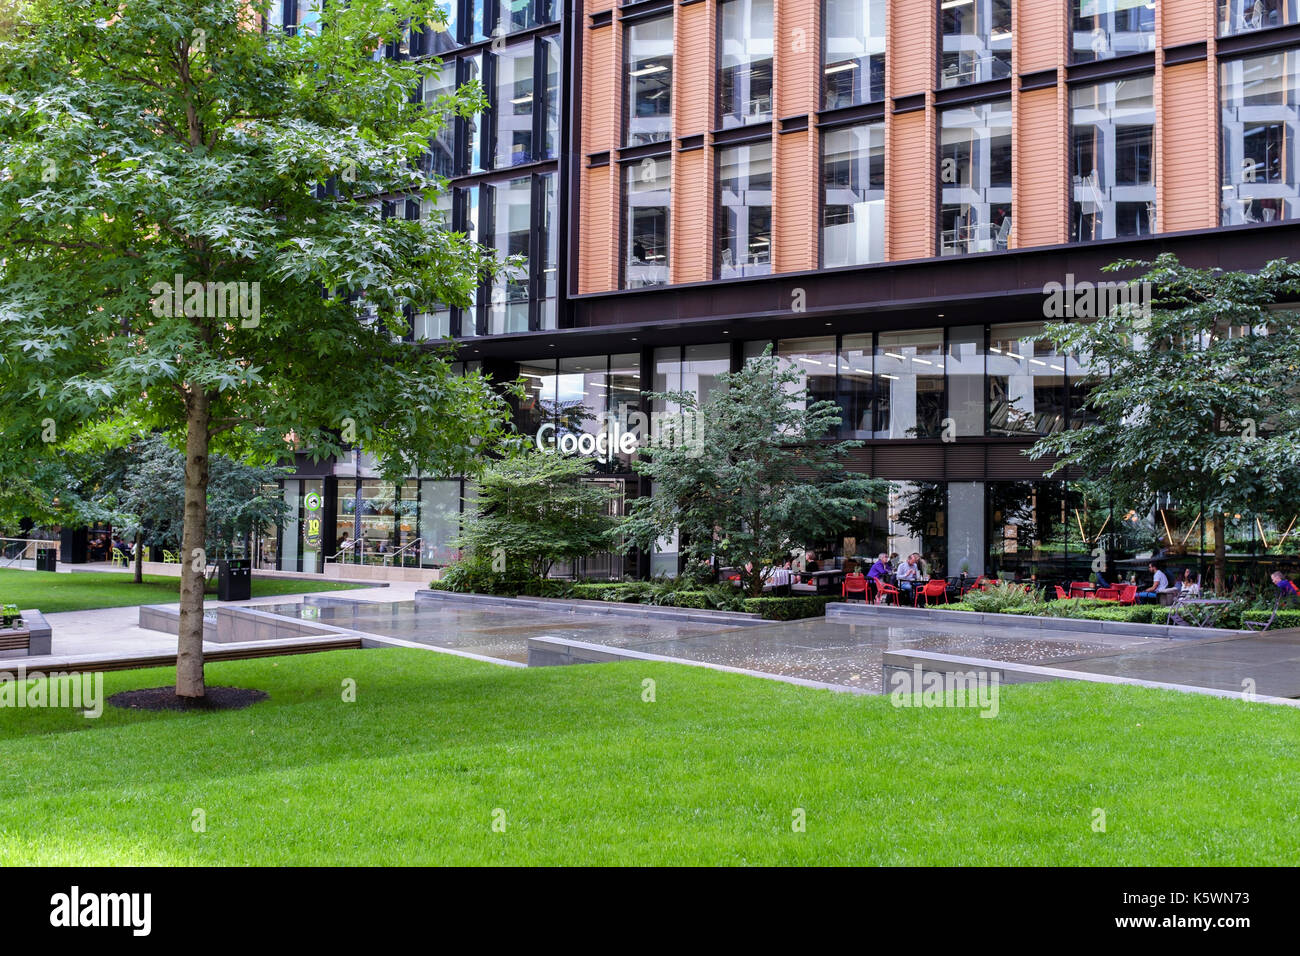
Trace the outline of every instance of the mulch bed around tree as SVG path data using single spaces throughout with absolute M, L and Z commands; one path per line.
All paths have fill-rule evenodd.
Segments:
M 268 693 L 258 690 L 219 686 L 207 686 L 204 698 L 178 697 L 173 686 L 119 692 L 107 698 L 107 702 L 116 707 L 157 711 L 169 710 L 180 711 L 212 711 L 242 709 L 269 698 Z

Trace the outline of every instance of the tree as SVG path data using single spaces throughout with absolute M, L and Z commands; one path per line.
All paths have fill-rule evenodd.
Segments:
M 533 578 L 545 578 L 556 561 L 572 560 L 614 547 L 615 520 L 608 511 L 612 492 L 605 486 L 585 481 L 592 473 L 591 462 L 585 458 L 545 453 L 525 446 L 513 454 L 489 465 L 481 474 L 473 510 L 467 515 L 457 546 L 467 552 L 466 563 L 501 574 L 521 569 Z
M 721 387 L 702 407 L 692 392 L 656 393 L 650 398 L 680 407 L 678 425 L 665 429 L 667 436 L 645 448 L 647 459 L 634 466 L 653 482 L 653 495 L 632 500 L 624 530 L 629 542 L 647 550 L 678 530 L 683 554 L 696 566 L 715 558 L 724 565 L 741 569 L 743 589 L 751 596 L 762 596 L 765 569 L 779 565 L 810 542 L 834 534 L 886 501 L 890 484 L 877 479 L 847 476 L 841 461 L 845 453 L 862 442 L 825 440 L 841 422 L 841 409 L 832 401 L 810 401 L 797 370 L 782 367 L 769 351 L 748 362 L 742 371 L 721 376 Z
M 1059 352 L 1085 356 L 1098 377 L 1085 402 L 1096 421 L 1040 440 L 1028 452 L 1033 458 L 1057 457 L 1048 474 L 1075 467 L 1114 500 L 1155 502 L 1159 494 L 1198 504 L 1209 520 L 1214 540 L 1215 590 L 1222 594 L 1226 586 L 1225 515 L 1243 512 L 1261 513 L 1295 505 L 1300 473 L 1300 397 L 1296 384 L 1300 360 L 1300 314 L 1277 306 L 1300 297 L 1300 265 L 1276 259 L 1254 273 L 1190 268 L 1167 253 L 1154 261 L 1124 260 L 1107 267 L 1109 271 L 1145 270 L 1138 280 L 1152 290 L 1150 309 L 1118 306 L 1091 322 L 1050 323 L 1045 334 Z
M 176 693 L 189 698 L 203 696 L 202 612 L 211 454 L 252 463 L 284 462 L 296 450 L 319 460 L 360 443 L 381 462 L 386 476 L 471 474 L 508 421 L 508 406 L 480 373 L 454 374 L 448 349 L 414 347 L 397 339 L 410 331 L 410 316 L 441 302 L 465 306 L 474 287 L 497 266 L 470 238 L 427 220 L 387 215 L 375 197 L 431 198 L 442 186 L 419 162 L 433 136 L 454 115 L 471 115 L 482 103 L 477 86 L 428 103 L 414 94 L 435 64 L 372 56 L 381 43 L 398 43 L 407 25 L 443 19 L 434 0 L 362 0 L 326 5 L 318 35 L 257 31 L 244 0 L 31 0 L 21 25 L 0 42 L 0 340 L 0 427 L 29 469 L 89 425 L 129 419 L 185 448 L 183 553 Z

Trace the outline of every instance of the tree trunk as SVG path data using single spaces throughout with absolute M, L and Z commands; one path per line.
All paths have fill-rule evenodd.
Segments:
M 205 696 L 204 673 L 203 626 L 206 557 L 207 490 L 209 478 L 209 455 L 210 395 L 196 387 L 187 397 L 187 431 L 185 457 L 185 491 L 181 567 L 181 580 L 176 689 L 177 696 L 198 698 Z
M 1226 597 L 1226 572 L 1227 574 L 1225 533 L 1226 525 L 1225 516 L 1217 513 L 1212 520 L 1212 531 L 1214 538 L 1214 563 L 1215 593 L 1218 598 Z
M 142 530 L 138 529 L 135 536 L 134 575 L 134 583 L 142 583 L 142 559 L 143 555 Z

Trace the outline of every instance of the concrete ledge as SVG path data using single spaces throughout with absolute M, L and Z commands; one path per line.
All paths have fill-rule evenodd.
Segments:
M 177 633 L 179 622 L 179 607 L 175 605 L 143 605 L 139 607 L 138 626 L 144 629 L 173 634 Z M 205 642 L 217 642 L 217 618 L 209 608 L 204 614 L 203 637 Z
M 1230 699 L 1244 699 L 1241 692 L 1116 676 L 1025 664 L 915 650 L 887 650 L 882 655 L 882 693 L 891 694 L 891 678 L 900 673 L 941 675 L 976 672 L 991 677 L 996 674 L 999 684 L 1019 684 L 1062 680 L 1172 690 Z M 1300 700 L 1255 695 L 1248 699 L 1254 702 L 1277 704 L 1300 708 Z M 915 686 L 909 683 L 909 693 Z
M 0 649 L 0 659 L 22 658 L 49 654 L 51 647 L 52 629 L 40 611 L 35 609 L 28 609 L 19 611 L 23 627 L 4 632 L 6 636 L 6 643 L 13 643 L 17 646 Z
M 816 689 L 829 690 L 843 693 L 870 694 L 866 689 L 809 680 L 792 676 L 774 674 L 707 662 L 650 654 L 626 648 L 618 648 L 567 639 L 548 637 L 528 638 L 528 666 L 532 667 L 628 661 L 640 661 L 670 663 L 759 678 Z
M 430 603 L 447 600 L 474 603 L 575 613 L 598 614 L 681 621 L 695 623 L 714 623 L 737 626 L 750 626 L 770 623 L 755 613 L 672 607 L 581 599 L 549 598 L 522 596 L 513 598 L 492 595 L 470 594 L 432 590 L 420 590 L 415 593 L 416 603 Z
M 943 610 L 936 608 L 915 608 L 857 604 L 833 603 L 827 605 L 826 618 L 859 619 L 884 626 L 898 626 L 910 623 L 969 625 L 975 624 L 1023 630 L 1057 631 L 1178 640 L 1199 640 L 1209 638 L 1238 637 L 1256 632 L 1209 628 L 1203 628 L 1066 618 Z
M 28 673 L 35 670 L 71 673 L 109 671 L 175 666 L 177 655 L 171 652 L 162 654 L 68 655 L 50 655 L 25 659 L 20 662 L 17 675 L 0 667 L 0 680 L 25 679 Z M 310 653 L 344 649 L 358 649 L 362 647 L 362 635 L 345 633 L 335 636 L 298 639 L 286 641 L 252 643 L 226 647 L 204 647 L 205 662 L 249 659 Z

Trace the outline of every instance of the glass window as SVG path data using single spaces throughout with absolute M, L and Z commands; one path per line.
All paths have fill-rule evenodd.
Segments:
M 1067 413 L 1066 363 L 1064 356 L 1058 355 L 1049 342 L 1034 339 L 1043 331 L 1043 323 L 991 325 L 987 361 L 989 433 L 996 436 L 1043 435 L 1056 433 L 1064 429 Z
M 1227 35 L 1292 24 L 1300 22 L 1300 2 L 1296 0 L 1219 0 L 1218 11 L 1220 35 Z
M 682 390 L 681 377 L 682 351 L 680 346 L 654 348 L 651 391 L 657 393 L 676 392 Z M 676 403 L 670 403 L 657 399 L 652 404 L 652 412 L 675 412 L 677 408 Z
M 413 326 L 413 337 L 417 341 L 446 337 L 452 334 L 451 324 L 452 316 L 451 307 L 438 303 L 428 311 L 415 314 Z M 450 190 L 439 193 L 435 198 L 423 200 L 420 205 L 420 217 L 423 221 L 436 223 L 440 229 L 452 229 L 453 196 Z
M 504 34 L 526 29 L 541 22 L 534 17 L 533 0 L 497 0 L 498 18 L 495 33 Z
M 1082 241 L 1148 234 L 1154 229 L 1156 214 L 1156 194 L 1153 149 L 1154 137 L 1153 78 L 1148 75 L 1074 88 L 1071 92 L 1072 110 L 1072 182 L 1071 241 Z
M 428 36 L 425 52 L 431 54 L 440 54 L 459 45 L 458 20 L 459 0 L 437 0 L 436 4 L 444 15 L 446 21 L 440 22 L 431 19 L 425 31 Z
M 452 543 L 459 537 L 461 489 L 459 480 L 420 481 L 419 528 L 421 558 L 424 565 L 447 565 L 456 559 L 457 550 Z
M 607 409 L 607 355 L 560 359 L 557 381 L 557 437 L 567 434 L 598 434 L 602 427 L 601 417 Z
M 772 116 L 773 50 L 773 0 L 722 0 L 720 7 L 721 26 L 720 39 L 719 109 L 723 128 L 770 121 Z
M 685 347 L 681 378 L 681 390 L 696 394 L 698 405 L 705 405 L 722 387 L 721 376 L 730 372 L 730 345 L 726 343 L 706 345 L 694 345 Z
M 433 174 L 450 178 L 456 174 L 455 151 L 455 136 L 457 120 L 451 113 L 443 113 L 443 126 L 431 141 L 426 170 Z M 444 64 L 422 79 L 422 99 L 427 109 L 439 110 L 439 103 L 455 91 L 456 62 L 452 61 Z
M 821 256 L 823 267 L 829 268 L 883 261 L 885 229 L 884 154 L 884 123 L 871 123 L 827 131 L 823 136 L 823 213 Z
M 462 205 L 464 221 L 464 231 L 470 239 L 477 242 L 482 241 L 482 234 L 480 230 L 480 186 L 458 189 L 458 200 Z M 459 335 L 463 337 L 478 335 L 477 318 L 479 297 L 477 287 L 470 297 L 469 307 L 461 312 Z
M 1005 78 L 1011 73 L 1012 21 L 1011 0 L 940 0 L 943 42 L 941 70 L 941 83 L 944 88 Z
M 485 168 L 482 153 L 481 132 L 482 114 L 475 114 L 462 121 L 465 139 L 462 149 L 462 169 L 467 173 L 483 172 Z M 459 59 L 461 86 L 474 81 L 482 83 L 482 54 L 476 54 Z
M 523 384 L 524 396 L 519 400 L 515 425 L 522 434 L 534 436 L 542 424 L 555 421 L 558 408 L 556 389 L 556 359 L 546 359 L 521 362 L 518 367 Z
M 1155 50 L 1155 2 L 1151 0 L 1070 0 L 1073 11 L 1073 56 L 1075 63 L 1100 60 L 1122 55 Z
M 671 137 L 671 100 L 673 53 L 673 19 L 670 15 L 631 24 L 626 28 L 625 39 L 626 52 L 625 57 L 627 123 L 625 140 L 629 146 L 666 140 Z
M 507 48 L 495 57 L 496 81 L 496 95 L 493 113 L 495 121 L 495 144 L 494 167 L 507 168 L 534 160 L 533 149 L 534 65 L 533 44 L 529 42 L 518 46 Z
M 542 260 L 539 264 L 542 273 L 539 285 L 542 297 L 539 307 L 539 327 L 543 330 L 557 329 L 558 265 L 558 251 L 559 239 L 557 177 L 556 173 L 549 173 L 540 177 L 543 199 L 542 213 L 544 217 L 540 247 L 542 251 Z
M 299 548 L 301 533 L 301 524 L 299 519 L 301 500 L 301 479 L 286 479 L 283 483 L 283 498 L 286 508 L 285 519 L 281 527 L 282 540 L 280 550 L 278 568 L 282 570 L 294 571 L 298 570 Z
M 948 413 L 951 428 L 948 434 L 954 437 L 976 437 L 985 435 L 985 331 L 983 325 L 949 328 L 946 362 Z
M 801 375 L 798 383 L 786 386 L 786 391 L 791 394 L 807 389 L 807 406 L 819 401 L 835 401 L 837 397 L 836 390 L 836 374 L 837 370 L 836 341 L 833 336 L 778 340 L 776 352 L 782 369 L 792 369 Z
M 823 59 L 823 108 L 830 109 L 884 99 L 886 0 L 825 0 Z
M 560 73 L 562 58 L 559 36 L 542 38 L 541 47 L 545 62 L 545 101 L 544 140 L 541 158 L 555 158 L 558 154 L 561 100 Z
M 716 274 L 722 278 L 769 274 L 771 270 L 772 210 L 771 142 L 765 142 L 726 148 L 717 150 L 718 201 Z
M 1012 144 L 1010 99 L 944 110 L 941 115 L 941 135 L 940 186 L 942 197 L 940 215 L 940 250 L 943 255 L 1006 250 L 1012 223 Z
M 626 167 L 624 192 L 626 233 L 624 255 L 625 263 L 624 288 L 636 288 L 667 284 L 669 277 L 670 166 L 667 158 L 648 158 Z
M 609 359 L 608 400 L 609 410 L 615 413 L 622 429 L 630 425 L 629 416 L 641 408 L 640 353 L 612 354 Z M 630 471 L 637 453 L 623 454 L 611 443 L 611 452 L 615 471 Z M 618 442 L 617 436 L 611 435 L 611 442 Z
M 873 336 L 869 333 L 843 336 L 838 359 L 839 383 L 839 401 L 842 411 L 841 437 L 852 439 L 866 439 L 872 437 L 873 358 Z
M 1221 220 L 1223 225 L 1276 221 L 1300 216 L 1300 173 L 1297 169 L 1294 151 L 1300 129 L 1300 113 L 1297 92 L 1300 87 L 1300 50 L 1294 49 L 1220 63 L 1221 98 L 1222 198 Z
M 491 6 L 492 0 L 469 0 L 469 34 L 466 41 L 472 43 L 488 39 L 492 28 L 491 20 L 493 7 Z
M 500 260 L 521 255 L 525 260 L 524 266 L 511 266 L 498 273 L 492 286 L 489 322 L 489 335 L 528 331 L 529 289 L 527 260 L 531 235 L 532 177 L 522 177 L 491 186 L 493 215 L 493 246 Z
M 876 390 L 875 428 L 873 437 L 879 439 L 940 438 L 946 413 L 944 335 L 941 329 L 902 332 L 883 332 L 878 334 L 875 352 L 874 371 Z

